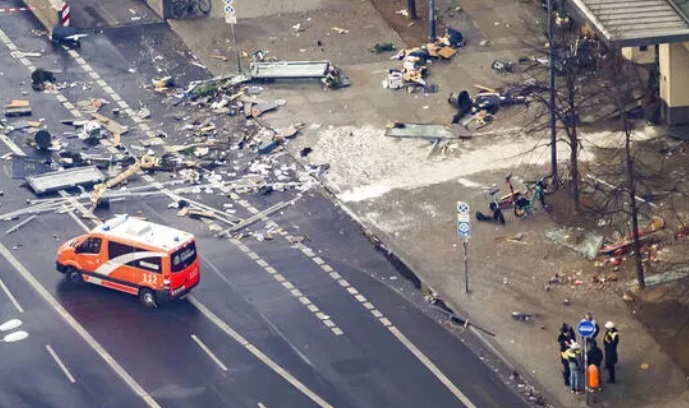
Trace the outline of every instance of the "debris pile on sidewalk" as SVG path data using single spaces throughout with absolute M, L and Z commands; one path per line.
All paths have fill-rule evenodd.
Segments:
M 419 47 L 408 49 L 403 49 L 389 59 L 403 61 L 403 65 L 402 69 L 390 69 L 382 84 L 384 88 L 395 89 L 406 88 L 409 93 L 415 92 L 418 88 L 427 93 L 437 92 L 437 86 L 433 85 L 427 83 L 426 78 L 429 74 L 428 65 L 429 61 L 436 59 L 448 60 L 453 58 L 460 47 L 464 46 L 464 40 L 462 34 L 458 30 L 448 27 L 445 36 L 438 38 L 435 42 L 426 44 Z M 376 53 L 380 49 L 388 50 L 387 44 L 376 44 L 373 49 Z
M 501 89 L 494 89 L 479 85 L 474 86 L 479 90 L 472 98 L 468 91 L 464 90 L 457 93 L 450 93 L 448 99 L 448 103 L 456 109 L 458 113 L 453 116 L 452 123 L 459 124 L 468 130 L 477 130 L 488 125 L 495 119 L 495 115 L 500 108 L 521 104 L 527 104 L 527 96 L 539 88 L 535 82 L 529 81 L 524 86 Z M 464 119 L 468 114 L 468 118 Z

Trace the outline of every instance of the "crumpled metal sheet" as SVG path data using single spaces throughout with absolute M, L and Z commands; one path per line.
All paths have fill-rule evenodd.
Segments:
M 593 261 L 597 256 L 603 242 L 603 237 L 604 236 L 584 231 L 578 231 L 570 229 L 559 229 L 561 230 L 551 231 L 546 233 L 545 236 L 558 244 L 573 250 L 586 258 Z

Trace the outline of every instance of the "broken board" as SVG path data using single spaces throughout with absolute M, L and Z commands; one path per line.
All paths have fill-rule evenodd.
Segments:
M 284 61 L 280 62 L 260 62 L 252 63 L 250 69 L 250 74 L 253 79 L 292 79 L 325 78 L 329 65 L 329 61 Z
M 396 127 L 388 128 L 385 133 L 385 136 L 400 138 L 415 138 L 438 139 L 453 139 L 457 137 L 444 125 L 426 124 L 403 124 L 403 127 Z
M 122 135 L 128 132 L 129 130 L 128 126 L 121 125 L 113 120 L 102 115 L 97 113 L 92 113 L 91 115 L 94 119 L 103 124 L 108 131 L 114 135 Z
M 30 188 L 38 195 L 57 191 L 78 186 L 91 185 L 105 181 L 103 173 L 95 166 L 88 166 L 84 167 L 79 167 L 32 176 L 25 177 Z

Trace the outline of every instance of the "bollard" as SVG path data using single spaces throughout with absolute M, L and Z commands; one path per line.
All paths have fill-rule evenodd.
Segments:
M 592 364 L 588 366 L 587 371 L 588 383 L 588 387 L 593 390 L 597 390 L 600 386 L 599 370 L 597 366 Z

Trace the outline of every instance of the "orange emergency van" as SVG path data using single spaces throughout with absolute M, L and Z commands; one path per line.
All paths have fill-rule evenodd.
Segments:
M 199 261 L 194 235 L 174 228 L 153 223 L 134 217 L 123 215 L 109 220 L 86 234 L 73 239 L 63 244 L 58 251 L 57 270 L 65 274 L 68 280 L 76 283 L 89 282 L 138 296 L 142 303 L 149 307 L 155 307 L 162 302 L 184 296 L 199 283 Z

